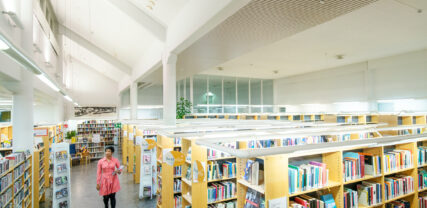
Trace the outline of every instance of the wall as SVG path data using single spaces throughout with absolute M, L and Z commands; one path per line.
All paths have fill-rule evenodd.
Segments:
M 138 89 L 138 105 L 163 105 L 163 89 L 162 85 L 155 85 L 141 89 Z
M 69 89 L 72 94 L 73 99 L 81 106 L 118 106 L 119 102 L 118 93 L 118 84 L 114 81 L 97 72 L 96 70 L 92 69 L 85 65 L 77 61 L 73 61 L 68 63 L 65 67 L 70 67 L 72 70 L 71 89 Z M 67 119 L 73 119 L 73 107 L 68 102 L 67 115 Z M 108 118 L 102 118 L 105 119 L 110 119 Z
M 414 101 L 412 107 L 400 104 L 394 104 L 394 111 L 408 110 L 421 111 L 425 110 L 423 98 L 427 98 L 427 84 L 426 80 L 427 76 L 427 49 L 424 50 L 411 52 L 379 59 L 371 60 L 367 62 L 353 64 L 301 75 L 274 80 L 274 96 L 276 105 L 287 105 L 288 111 L 357 111 L 365 111 L 376 110 L 376 100 L 382 100 L 416 98 L 416 102 Z

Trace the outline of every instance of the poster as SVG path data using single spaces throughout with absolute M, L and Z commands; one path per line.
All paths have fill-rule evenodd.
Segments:
M 116 107 L 75 107 L 74 110 L 74 116 L 83 118 L 84 117 L 91 117 L 89 118 L 98 117 L 112 117 L 116 116 Z
M 94 143 L 100 143 L 101 139 L 100 138 L 100 134 L 93 134 L 92 141 Z

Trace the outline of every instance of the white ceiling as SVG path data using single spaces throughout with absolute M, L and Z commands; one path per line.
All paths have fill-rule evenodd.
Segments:
M 202 73 L 208 74 L 265 78 L 274 78 L 290 76 L 364 61 L 420 49 L 427 48 L 427 0 L 381 0 L 352 12 L 306 30 L 274 43 L 252 51 L 246 54 L 211 68 Z M 425 9 L 421 14 L 410 6 Z M 344 54 L 344 59 L 339 60 L 335 57 L 339 54 Z M 216 70 L 218 66 L 224 67 L 223 71 Z M 278 75 L 272 72 L 278 70 Z
M 107 77 L 116 82 L 118 82 L 127 75 L 106 61 L 87 49 L 79 45 L 75 42 L 64 36 L 63 38 L 64 40 L 63 50 L 65 50 L 67 55 L 66 54 L 66 59 L 65 64 L 67 65 L 74 61 L 78 61 L 86 65 L 101 74 Z
M 190 0 L 128 0 L 131 2 L 143 11 L 159 20 L 162 23 L 166 25 L 170 25 L 169 24 L 179 12 L 186 4 Z M 148 6 L 153 5 L 151 2 L 154 2 L 154 5 L 151 10 Z

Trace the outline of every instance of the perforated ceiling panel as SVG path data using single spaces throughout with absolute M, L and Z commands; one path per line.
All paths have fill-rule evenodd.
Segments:
M 180 54 L 178 60 L 178 78 L 199 72 L 210 68 L 262 46 L 269 44 L 287 37 L 355 10 L 365 6 L 378 0 L 326 0 L 322 1 L 316 0 L 253 0 L 237 12 L 231 16 L 195 43 Z

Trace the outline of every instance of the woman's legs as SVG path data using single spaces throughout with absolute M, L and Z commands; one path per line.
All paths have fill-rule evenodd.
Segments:
M 113 194 L 110 194 L 111 206 L 111 208 L 115 208 L 116 204 L 116 202 L 115 193 L 111 193 Z
M 103 196 L 103 200 L 105 207 L 106 208 L 108 208 L 109 195 L 105 195 Z

